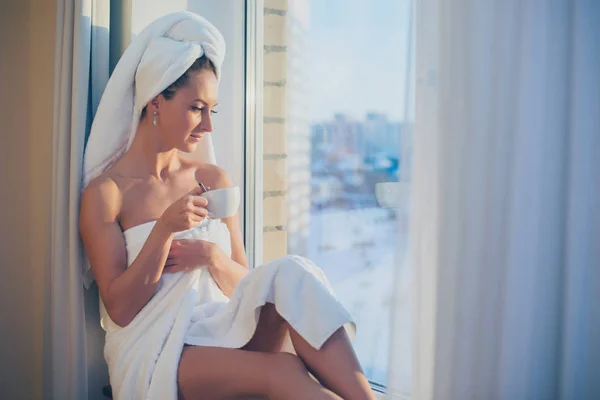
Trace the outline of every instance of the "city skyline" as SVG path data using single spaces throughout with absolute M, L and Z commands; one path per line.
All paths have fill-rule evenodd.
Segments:
M 322 119 L 309 121 L 311 125 L 326 123 L 341 117 L 353 122 L 360 122 L 368 120 L 370 115 L 374 115 L 386 117 L 389 123 L 403 123 L 406 121 L 402 119 L 396 119 L 392 118 L 387 114 L 381 111 L 368 109 L 362 114 L 355 113 L 353 114 L 348 114 L 344 112 L 340 111 L 334 111 L 329 115 L 323 115 Z

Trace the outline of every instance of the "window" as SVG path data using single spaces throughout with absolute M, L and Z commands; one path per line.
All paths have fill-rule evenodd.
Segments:
M 391 324 L 391 308 L 398 261 L 404 257 L 405 245 L 398 249 L 397 243 L 406 243 L 408 210 L 407 202 L 390 201 L 385 195 L 393 192 L 406 198 L 409 188 L 412 147 L 411 126 L 407 117 L 410 112 L 410 1 L 384 0 L 375 3 L 358 0 L 266 0 L 262 2 L 249 1 L 248 44 L 257 46 L 249 52 L 248 81 L 252 101 L 257 101 L 247 139 L 253 149 L 248 159 L 248 178 L 258 189 L 254 195 L 253 218 L 248 219 L 249 233 L 261 236 L 250 241 L 254 263 L 259 264 L 289 254 L 299 254 L 311 259 L 325 271 L 341 301 L 355 317 L 358 330 L 354 345 L 367 376 L 375 387 L 385 388 L 389 364 Z M 410 331 L 410 312 L 406 312 L 406 332 Z

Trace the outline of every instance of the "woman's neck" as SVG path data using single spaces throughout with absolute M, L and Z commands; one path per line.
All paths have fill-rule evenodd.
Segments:
M 172 170 L 177 169 L 180 165 L 179 151 L 174 148 L 165 148 L 153 130 L 153 126 L 148 126 L 149 124 L 142 121 L 138 127 L 133 142 L 123 159 L 127 164 L 127 170 L 132 174 L 138 176 L 145 176 L 150 175 L 162 181 Z

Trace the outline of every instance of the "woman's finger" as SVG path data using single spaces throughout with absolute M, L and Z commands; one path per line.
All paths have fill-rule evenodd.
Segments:
M 197 196 L 199 196 L 205 192 L 203 188 L 201 186 L 197 186 L 199 187 L 196 187 L 189 192 L 188 191 L 188 195 Z
M 208 205 L 208 201 L 206 198 L 199 196 L 193 196 L 192 199 L 194 205 L 201 207 L 205 207 Z
M 208 216 L 208 211 L 206 208 L 198 206 L 194 206 L 193 208 L 193 212 L 194 214 L 202 219 L 206 218 L 207 214 Z
M 190 206 L 186 207 L 182 213 L 181 217 L 184 219 L 189 219 L 191 223 L 199 224 L 205 219 L 208 212 L 206 210 L 199 207 L 198 208 L 194 207 L 188 207 Z
M 205 198 L 197 195 L 193 195 L 189 194 L 185 196 L 184 197 L 185 202 L 191 205 L 193 205 L 201 207 L 206 207 L 208 204 L 208 200 Z
M 168 263 L 164 265 L 163 272 L 178 272 L 178 265 L 174 263 Z

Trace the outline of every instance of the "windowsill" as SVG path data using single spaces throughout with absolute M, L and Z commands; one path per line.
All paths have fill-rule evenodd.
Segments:
M 410 394 L 406 393 L 401 393 L 394 395 L 390 395 L 386 393 L 379 391 L 380 389 L 373 387 L 373 390 L 375 394 L 375 398 L 379 400 L 409 400 L 411 399 Z
M 370 381 L 371 387 L 375 395 L 375 398 L 379 400 L 383 400 L 388 398 L 386 397 L 388 397 L 384 391 L 384 387 Z
M 375 398 L 379 400 L 385 400 L 386 398 L 386 397 L 385 393 L 379 392 L 375 392 Z

